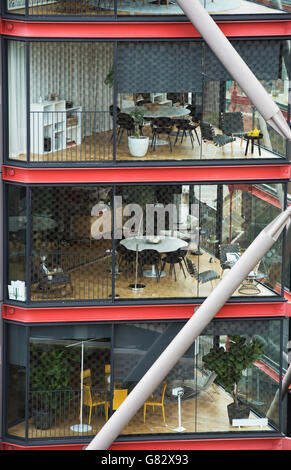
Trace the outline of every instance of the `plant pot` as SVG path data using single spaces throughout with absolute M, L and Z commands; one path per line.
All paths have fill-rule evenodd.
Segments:
M 232 424 L 232 420 L 235 419 L 248 419 L 249 417 L 250 409 L 248 405 L 244 405 L 236 406 L 234 402 L 227 406 L 229 421 L 230 424 Z
M 135 157 L 142 157 L 146 155 L 148 149 L 149 143 L 149 137 L 145 136 L 141 136 L 138 138 L 133 136 L 129 136 L 128 139 L 129 150 L 131 155 Z
M 51 411 L 35 411 L 34 418 L 34 422 L 36 429 L 45 430 L 49 429 L 52 427 L 54 419 L 53 415 Z

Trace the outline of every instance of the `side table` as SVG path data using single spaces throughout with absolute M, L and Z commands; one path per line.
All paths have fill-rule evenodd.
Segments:
M 260 141 L 263 137 L 263 135 L 261 132 L 259 135 L 255 136 L 251 136 L 247 135 L 245 136 L 247 140 L 246 148 L 245 152 L 245 156 L 247 155 L 249 146 L 249 142 L 251 142 L 251 154 L 255 153 L 254 152 L 254 145 L 255 141 L 258 145 L 258 149 L 260 157 L 261 156 L 261 152 Z
M 260 290 L 257 286 L 257 284 L 265 278 L 265 275 L 262 273 L 256 273 L 252 274 L 249 274 L 246 278 L 242 283 L 241 287 L 238 289 L 238 293 L 245 295 L 256 295 L 260 294 Z

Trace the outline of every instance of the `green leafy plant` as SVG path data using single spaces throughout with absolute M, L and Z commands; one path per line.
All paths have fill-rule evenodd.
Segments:
M 113 66 L 111 66 L 107 75 L 104 81 L 105 85 L 109 86 L 111 88 L 113 87 L 114 79 L 114 71 Z
M 73 358 L 74 354 L 70 353 L 70 358 L 67 350 L 55 347 L 49 347 L 45 350 L 36 345 L 32 344 L 30 350 L 31 354 L 30 369 L 30 388 L 32 392 L 38 393 L 41 398 L 40 402 L 43 409 L 48 410 L 54 410 L 61 411 L 66 405 L 73 395 L 72 389 L 69 385 L 72 371 L 74 370 L 73 363 L 77 358 Z
M 231 394 L 235 404 L 235 406 L 239 407 L 238 394 L 238 384 L 242 378 L 244 369 L 253 367 L 253 363 L 261 357 L 263 353 L 263 347 L 259 341 L 243 337 L 239 335 L 231 335 L 229 338 L 229 347 L 227 351 L 222 347 L 212 348 L 210 352 L 203 357 L 203 361 L 205 366 L 208 370 L 213 371 L 217 374 L 216 380 L 225 390 Z
M 144 118 L 144 112 L 140 107 L 136 106 L 135 107 L 130 113 L 130 116 L 133 118 L 134 122 L 134 137 L 139 138 L 141 137 L 141 127 L 143 126 Z

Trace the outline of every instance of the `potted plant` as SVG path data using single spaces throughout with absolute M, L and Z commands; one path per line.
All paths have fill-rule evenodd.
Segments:
M 50 428 L 53 424 L 57 413 L 64 412 L 67 404 L 73 396 L 72 388 L 69 385 L 70 378 L 73 367 L 67 355 L 67 350 L 55 347 L 47 347 L 47 349 L 40 348 L 38 345 L 31 344 L 30 378 L 31 402 L 35 427 L 44 430 Z
M 203 363 L 208 370 L 213 371 L 217 374 L 216 380 L 225 390 L 231 394 L 233 402 L 227 406 L 230 425 L 233 419 L 248 418 L 250 410 L 249 406 L 240 402 L 239 397 L 238 385 L 243 376 L 243 370 L 253 367 L 253 363 L 261 357 L 263 353 L 262 344 L 258 341 L 243 337 L 239 335 L 231 335 L 229 338 L 229 346 L 227 351 L 224 347 L 216 347 L 211 349 L 210 352 L 203 357 Z
M 146 155 L 148 149 L 149 143 L 149 137 L 141 135 L 141 131 L 144 121 L 144 111 L 140 107 L 136 106 L 130 113 L 130 117 L 131 116 L 134 122 L 134 134 L 128 137 L 128 143 L 130 152 L 132 156 L 137 157 L 142 157 Z
M 107 75 L 105 78 L 104 83 L 110 87 L 108 88 L 112 88 L 113 87 L 114 79 L 114 71 L 113 66 L 111 66 Z

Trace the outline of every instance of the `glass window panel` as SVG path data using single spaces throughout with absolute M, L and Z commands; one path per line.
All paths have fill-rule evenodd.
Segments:
M 255 419 L 266 417 L 278 390 L 279 384 L 279 375 L 274 374 L 265 364 L 268 359 L 269 349 L 273 349 L 273 367 L 277 370 L 280 366 L 280 321 L 272 321 L 214 320 L 208 325 L 203 333 L 176 364 L 166 377 L 161 377 L 161 383 L 123 430 L 122 434 L 158 434 L 226 432 L 234 432 L 238 430 L 228 416 L 228 405 L 233 402 L 232 393 L 237 382 L 237 399 L 240 406 L 246 405 L 248 409 L 246 418 Z M 115 326 L 114 359 L 114 373 L 115 393 L 123 391 L 128 393 L 136 384 L 182 327 L 183 323 L 168 323 L 156 322 L 121 325 Z M 248 361 L 242 363 L 242 369 L 236 371 L 237 375 L 235 380 L 234 366 L 228 370 L 227 363 L 233 357 L 239 362 L 237 345 Z M 262 430 L 269 432 L 278 428 L 279 412 L 277 408 L 268 418 Z M 209 354 L 214 355 L 213 349 L 219 349 L 222 370 L 218 372 L 215 360 L 210 361 Z M 260 422 L 253 426 L 243 427 L 239 431 L 261 431 Z M 181 408 L 179 413 L 178 395 L 180 392 Z M 256 343 L 257 354 L 253 354 L 253 347 Z
M 95 16 L 114 15 L 114 1 L 110 0 L 104 0 L 100 1 L 92 0 L 80 0 L 76 1 L 68 0 L 7 0 L 6 4 L 7 12 L 18 15 L 20 14 L 24 15 L 26 6 L 27 4 L 28 11 L 28 15 L 33 16 L 77 16 Z
M 31 254 L 30 258 L 31 274 L 31 301 L 65 301 L 112 300 L 114 290 L 116 299 L 183 298 L 207 297 L 262 230 L 266 226 L 280 214 L 284 193 L 282 185 L 258 184 L 233 184 L 225 185 L 209 184 L 122 185 L 116 187 L 114 201 L 112 186 L 63 187 L 59 186 L 31 187 Z M 25 281 L 25 249 L 26 241 L 25 188 L 8 186 L 9 225 L 8 238 L 8 282 L 11 300 L 13 295 L 11 284 L 21 284 L 25 291 L 20 295 L 17 291 L 17 300 L 26 300 Z M 283 235 L 278 240 L 232 295 L 237 296 L 256 296 L 268 298 L 280 295 L 282 286 L 282 247 Z M 112 258 L 113 244 L 112 235 L 114 235 L 115 254 Z M 113 258 L 115 265 L 112 277 Z
M 16 436 L 21 438 L 25 438 L 25 426 L 18 425 L 25 422 L 26 385 L 27 352 L 26 341 L 26 330 L 23 326 L 15 325 L 8 325 L 7 330 L 7 384 L 6 388 L 7 392 L 7 431 L 9 435 Z
M 178 5 L 174 0 L 144 0 L 139 2 L 130 0 L 101 0 L 97 2 L 96 0 L 80 0 L 76 3 L 71 0 L 57 0 L 53 2 L 50 0 L 28 0 L 28 14 L 32 16 L 75 16 L 76 18 L 84 16 L 111 16 L 115 15 L 115 8 L 119 16 L 159 16 L 163 17 L 174 16 L 180 16 L 184 14 Z M 202 4 L 207 11 L 212 15 L 233 15 L 272 14 L 277 13 L 281 14 L 290 12 L 290 7 L 288 2 L 257 0 L 252 1 L 226 0 L 222 2 L 213 2 L 210 0 L 203 0 Z M 25 0 L 6 0 L 6 9 L 9 14 L 20 15 L 25 15 Z
M 106 299 L 111 296 L 112 286 L 111 274 L 112 252 L 111 230 L 112 226 L 110 206 L 111 205 L 112 187 L 46 187 L 32 188 L 31 193 L 32 226 L 31 297 L 32 301 L 67 300 L 91 300 Z
M 26 117 L 27 113 L 26 92 L 26 52 L 25 43 L 18 41 L 8 41 L 8 48 L 7 52 L 8 58 L 8 114 L 8 153 L 10 159 L 23 160 L 27 160 L 27 121 Z
M 117 69 L 116 75 L 117 87 L 117 160 L 131 160 L 132 156 L 141 160 L 168 160 L 223 159 L 268 158 L 286 157 L 286 144 L 283 138 L 268 125 L 257 110 L 204 41 L 155 42 L 127 42 L 118 44 Z M 260 40 L 236 40 L 230 42 L 278 105 L 286 120 L 288 108 L 288 80 L 290 57 L 290 41 Z M 133 144 L 141 146 L 139 150 L 133 150 Z M 248 135 L 255 130 L 258 135 Z M 265 56 L 266 60 L 258 59 Z
M 119 274 L 115 276 L 115 293 L 124 298 L 207 297 L 232 265 L 231 256 L 235 262 L 254 240 L 263 228 L 281 212 L 282 187 L 270 194 L 268 185 L 235 184 L 231 185 L 209 185 L 141 185 L 121 186 L 116 188 L 116 237 L 115 244 L 117 253 L 116 262 Z M 234 292 L 234 296 L 275 296 L 281 293 L 282 248 L 282 235 L 248 277 Z
M 19 438 L 40 439 L 86 437 L 96 435 L 108 418 L 130 392 L 185 324 L 184 322 L 132 322 L 114 325 L 114 344 L 111 324 L 95 324 L 36 326 L 30 328 L 29 353 L 29 390 L 26 390 L 26 371 L 27 357 L 26 328 L 15 325 L 7 325 L 7 383 L 8 399 L 7 428 L 8 434 Z M 272 407 L 278 397 L 281 357 L 280 344 L 284 343 L 288 335 L 288 322 L 282 323 L 283 341 L 281 337 L 281 320 L 265 319 L 220 319 L 211 321 L 192 345 L 165 376 L 161 375 L 161 382 L 146 402 L 145 415 L 143 406 L 124 428 L 122 434 L 135 435 L 182 434 L 247 431 L 270 432 L 279 430 L 279 414 L 282 403 Z M 239 404 L 248 406 L 250 419 L 268 418 L 262 429 L 259 422 L 239 429 L 229 421 L 227 407 L 233 400 L 232 393 L 237 382 L 238 399 Z M 210 361 L 209 353 L 213 356 L 218 347 L 223 370 L 217 371 L 215 360 Z M 250 353 L 255 341 L 260 343 L 256 354 Z M 231 368 L 227 370 L 227 363 L 235 352 L 235 358 Z M 243 365 L 234 377 L 234 363 Z M 89 392 L 94 398 L 93 405 L 89 399 Z M 179 393 L 182 407 L 179 414 Z M 235 348 L 239 342 L 239 352 Z M 29 418 L 26 425 L 25 416 Z M 26 402 L 29 408 L 25 410 Z
M 8 219 L 7 223 L 8 231 L 8 274 L 8 293 L 8 298 L 24 302 L 27 296 L 26 287 L 26 203 L 26 188 L 22 187 L 9 185 L 7 188 L 7 198 L 8 202 L 7 207 L 7 215 Z
M 30 340 L 30 412 L 32 416 L 29 425 L 29 438 L 36 438 L 48 436 L 53 437 L 66 437 L 90 435 L 95 434 L 104 425 L 109 394 L 106 378 L 106 367 L 110 366 L 111 326 L 107 325 L 94 326 L 81 325 L 61 327 L 57 326 L 45 328 L 32 328 L 32 334 Z
M 203 0 L 201 2 L 205 9 L 212 15 L 237 15 L 246 14 L 250 15 L 255 14 L 263 14 L 286 13 L 290 12 L 290 6 L 287 2 L 258 0 L 252 1 L 228 0 L 214 2 L 210 0 Z M 122 16 L 127 15 L 164 16 L 162 17 L 181 15 L 185 14 L 174 0 L 145 0 L 142 2 L 133 2 L 130 0 L 117 1 L 117 13 Z
M 32 42 L 30 46 L 30 90 L 31 152 L 30 159 L 35 162 L 49 162 L 53 163 L 57 161 L 68 162 L 85 161 L 83 162 L 107 161 L 112 159 L 112 118 L 110 114 L 110 107 L 113 102 L 113 94 L 112 81 L 108 82 L 107 78 L 113 64 L 113 47 L 112 43 L 92 42 L 88 43 L 50 42 Z

